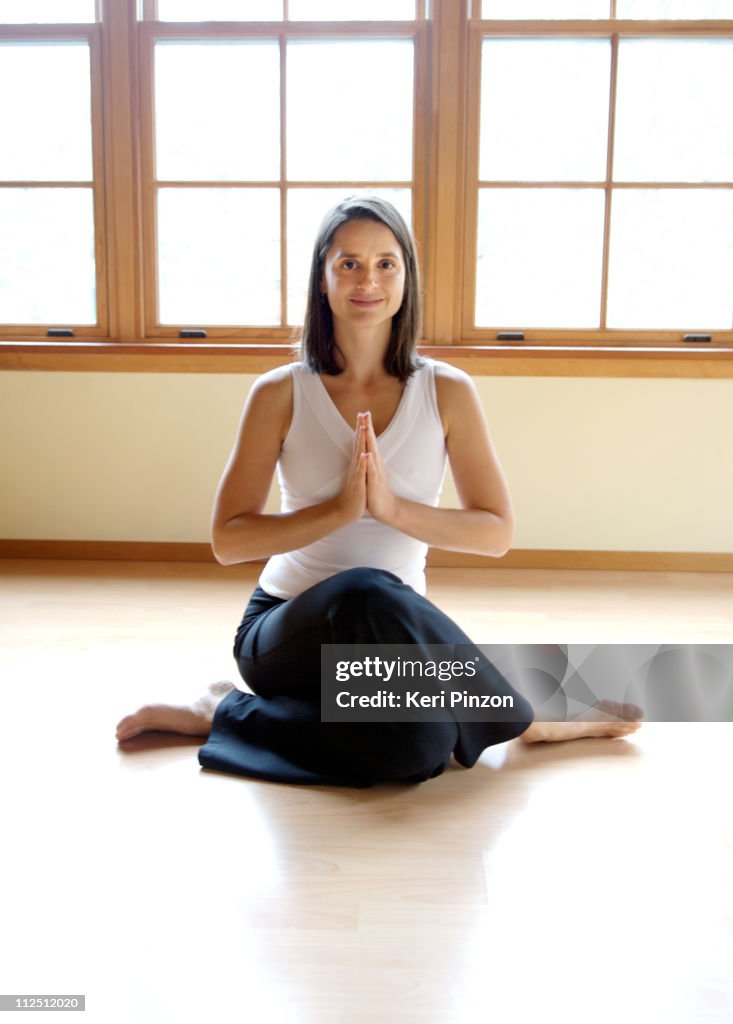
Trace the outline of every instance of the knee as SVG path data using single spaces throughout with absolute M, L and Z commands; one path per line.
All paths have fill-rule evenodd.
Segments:
M 402 601 L 401 592 L 405 587 L 398 577 L 384 570 L 365 567 L 360 567 L 340 572 L 333 580 L 333 590 L 331 602 L 331 618 L 345 617 L 347 621 L 356 618 L 362 621 L 366 618 L 378 617 L 400 606 Z
M 404 586 L 396 575 L 385 570 L 368 567 L 357 567 L 340 572 L 332 578 L 336 592 L 343 599 L 354 597 L 361 599 L 366 599 L 374 593 L 380 593 L 389 592 L 395 585 Z

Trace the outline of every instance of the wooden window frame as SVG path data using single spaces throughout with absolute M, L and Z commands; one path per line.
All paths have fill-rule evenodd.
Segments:
M 428 32 L 427 22 L 381 22 L 371 26 L 329 22 L 255 22 L 242 25 L 209 22 L 198 25 L 151 22 L 140 24 L 141 156 L 143 199 L 145 302 L 145 337 L 153 339 L 177 339 L 181 329 L 203 327 L 211 340 L 292 343 L 293 327 L 286 322 L 287 287 L 287 195 L 290 190 L 329 188 L 345 190 L 363 188 L 383 189 L 404 188 L 412 192 L 413 224 L 419 246 L 425 230 L 425 123 Z M 287 178 L 285 171 L 286 134 L 285 103 L 286 48 L 291 40 L 310 39 L 318 41 L 333 39 L 345 40 L 378 38 L 411 40 L 414 44 L 413 160 L 411 180 L 300 180 Z M 262 181 L 160 181 L 155 177 L 154 161 L 153 86 L 155 45 L 162 40 L 200 41 L 216 39 L 239 41 L 262 40 L 277 42 L 280 52 L 280 173 L 277 179 Z M 220 327 L 203 324 L 160 324 L 156 318 L 156 249 L 156 196 L 159 188 L 210 188 L 277 189 L 280 195 L 281 247 L 281 325 Z
M 605 323 L 606 316 L 610 245 L 610 212 L 613 193 L 625 190 L 732 190 L 733 182 L 700 183 L 694 182 L 614 182 L 613 167 L 619 41 L 629 38 L 677 39 L 682 38 L 728 38 L 733 32 L 733 22 L 713 21 L 636 21 L 609 19 L 549 21 L 545 20 L 484 20 L 474 17 L 469 19 L 468 34 L 467 80 L 474 88 L 467 87 L 466 183 L 463 222 L 466 227 L 462 257 L 464 270 L 461 306 L 455 315 L 460 324 L 460 337 L 467 343 L 505 351 L 506 346 L 496 335 L 510 327 L 474 327 L 479 194 L 482 188 L 584 188 L 603 189 L 605 196 L 604 236 L 602 267 L 601 322 Z M 550 181 L 482 181 L 479 177 L 480 82 L 483 41 L 488 38 L 592 38 L 609 39 L 611 46 L 610 98 L 605 179 L 596 182 Z M 604 327 L 589 329 L 521 329 L 525 339 L 519 346 L 558 346 L 572 348 L 622 349 L 630 352 L 642 349 L 689 350 L 691 344 L 683 341 L 684 330 L 619 329 Z M 733 329 L 715 329 L 708 332 L 714 339 L 704 347 L 733 352 Z M 480 10 L 480 0 L 472 0 L 476 15 Z
M 95 281 L 97 316 L 97 323 L 80 325 L 65 321 L 37 324 L 2 324 L 1 334 L 29 338 L 45 338 L 49 328 L 73 329 L 76 335 L 97 339 L 110 338 L 110 300 L 108 286 L 107 241 L 107 196 L 105 186 L 105 119 L 103 109 L 103 70 L 101 25 L 97 22 L 69 25 L 8 25 L 0 28 L 0 41 L 6 41 L 31 44 L 50 41 L 87 43 L 89 47 L 90 70 L 92 179 L 83 181 L 58 179 L 44 180 L 3 180 L 0 189 L 77 189 L 90 190 L 92 194 L 95 243 Z
M 526 332 L 522 345 L 500 343 L 471 326 L 476 205 L 478 192 L 478 79 L 481 41 L 488 25 L 493 33 L 511 35 L 537 33 L 566 35 L 571 28 L 578 34 L 666 34 L 710 36 L 733 32 L 733 22 L 487 22 L 480 18 L 479 0 L 436 0 L 420 2 L 414 23 L 283 22 L 231 23 L 180 24 L 137 21 L 138 6 L 147 13 L 155 12 L 155 0 L 104 0 L 104 23 L 81 26 L 6 26 L 1 36 L 93 38 L 93 108 L 99 295 L 106 293 L 105 322 L 94 330 L 81 326 L 73 339 L 56 342 L 40 336 L 46 330 L 2 329 L 0 368 L 151 372 L 256 372 L 290 361 L 291 328 L 211 328 L 206 343 L 178 339 L 174 328 L 145 327 L 145 302 L 150 313 L 152 235 L 144 230 L 152 212 L 152 112 L 150 101 L 152 45 L 156 38 L 195 38 L 230 34 L 285 39 L 299 34 L 319 38 L 346 36 L 408 36 L 415 39 L 415 86 L 413 222 L 421 253 L 425 296 L 425 336 L 421 349 L 477 374 L 645 377 L 733 377 L 733 343 L 682 346 L 676 332 L 662 332 L 652 341 L 644 331 L 620 341 L 615 331 L 601 342 L 597 332 Z M 340 182 L 306 182 L 303 187 L 338 186 Z M 281 198 L 290 183 L 280 180 Z

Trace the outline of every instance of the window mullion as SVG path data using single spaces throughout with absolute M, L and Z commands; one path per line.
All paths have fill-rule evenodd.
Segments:
M 142 295 L 140 265 L 140 235 L 138 227 L 137 168 L 137 128 L 136 105 L 137 57 L 135 45 L 135 0 L 111 0 L 105 5 L 103 94 L 106 126 L 105 143 L 107 154 L 107 256 L 110 287 L 110 330 L 112 337 L 119 341 L 140 340 L 143 336 Z
M 110 305 L 112 285 L 112 277 L 108 264 L 109 240 L 107 209 L 107 200 L 105 196 L 104 117 L 102 106 L 103 91 L 102 86 L 103 63 L 100 52 L 100 26 L 96 24 L 90 41 L 91 103 L 92 129 L 92 149 L 93 173 L 92 190 L 94 198 L 94 227 L 97 315 L 97 330 L 108 336 L 110 332 Z
M 611 55 L 607 160 L 602 270 L 600 328 L 605 331 L 607 324 L 608 289 L 609 271 L 611 220 L 613 193 L 612 184 L 616 110 L 619 40 L 618 36 L 614 35 L 611 40 Z
M 279 41 L 280 57 L 280 223 L 281 227 L 280 246 L 281 285 L 280 290 L 280 310 L 281 326 L 288 324 L 288 312 L 287 305 L 289 288 L 287 259 L 288 227 L 287 209 L 288 203 L 287 176 L 287 39 L 285 33 L 281 32 Z M 284 16 L 287 17 L 287 0 L 284 0 Z
M 426 292 L 430 299 L 426 311 L 426 335 L 429 340 L 441 344 L 451 344 L 460 337 L 462 281 L 463 277 L 461 233 L 465 172 L 465 98 L 467 94 L 466 64 L 468 0 L 434 0 L 433 34 L 432 125 L 433 151 L 430 162 L 430 229 L 426 265 Z

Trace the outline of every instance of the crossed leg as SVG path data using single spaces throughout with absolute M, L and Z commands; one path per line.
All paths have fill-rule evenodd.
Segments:
M 148 731 L 164 731 L 187 735 L 205 737 L 210 733 L 216 708 L 225 695 L 236 688 L 232 682 L 222 681 L 210 685 L 206 693 L 191 705 L 168 705 L 160 703 L 144 705 L 132 714 L 125 717 L 118 724 L 116 734 L 118 741 L 123 742 Z M 634 705 L 601 700 L 594 708 L 571 722 L 533 722 L 519 738 L 525 743 L 544 742 L 560 742 L 589 737 L 624 738 L 640 729 L 643 711 Z

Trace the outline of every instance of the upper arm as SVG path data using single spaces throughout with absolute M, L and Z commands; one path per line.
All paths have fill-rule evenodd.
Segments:
M 244 513 L 261 513 L 267 501 L 275 468 L 292 416 L 292 379 L 290 367 L 286 366 L 266 373 L 255 382 L 245 404 L 234 445 L 218 487 L 214 505 L 212 525 L 213 529 Z
M 436 363 L 436 393 L 439 409 L 445 432 L 447 450 L 453 477 L 460 502 L 463 507 L 485 509 L 509 520 L 513 519 L 511 500 L 506 480 L 490 435 L 482 404 L 474 383 L 468 374 L 446 363 Z

